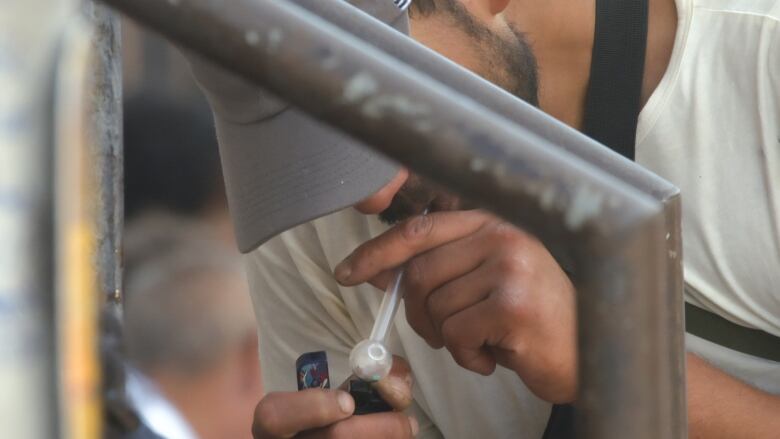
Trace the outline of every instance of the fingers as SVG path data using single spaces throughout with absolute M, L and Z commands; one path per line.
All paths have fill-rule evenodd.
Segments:
M 412 387 L 413 383 L 413 379 L 411 370 L 405 359 L 394 355 L 393 360 L 393 364 L 389 375 L 375 384 L 374 387 L 383 399 L 392 407 L 398 411 L 402 411 L 409 407 L 413 401 Z
M 393 362 L 390 372 L 387 377 L 373 384 L 374 387 L 383 399 L 396 411 L 402 411 L 409 407 L 413 401 L 412 387 L 413 383 L 413 378 L 411 370 L 406 360 L 401 357 L 393 356 Z M 356 378 L 353 374 L 343 382 L 338 388 L 342 390 L 348 390 L 350 380 Z
M 483 375 L 489 375 L 493 373 L 497 364 L 495 356 L 489 346 L 500 346 L 500 338 L 508 332 L 495 319 L 497 310 L 494 305 L 492 299 L 489 297 L 476 304 L 447 318 L 443 323 L 441 328 L 444 344 L 458 365 L 464 368 Z
M 403 288 L 407 321 L 416 332 L 434 348 L 441 348 L 441 338 L 435 321 L 430 318 L 429 308 L 430 296 L 432 292 L 446 284 L 455 282 L 464 277 L 469 277 L 473 279 L 472 273 L 480 267 L 491 251 L 490 247 L 470 236 L 464 239 L 446 244 L 412 259 L 408 263 L 405 274 Z M 475 288 L 480 288 L 480 293 L 485 289 L 473 282 L 460 283 L 462 287 L 469 289 L 463 293 L 468 294 L 473 293 Z
M 494 218 L 487 213 L 475 211 L 462 211 L 458 212 L 438 212 L 413 218 L 393 228 L 376 238 L 363 244 L 337 266 L 334 273 L 337 280 L 344 285 L 350 286 L 366 282 L 384 271 L 397 267 L 412 257 L 446 243 L 472 234 Z
M 444 346 L 442 331 L 443 324 L 449 318 L 479 303 L 487 298 L 494 287 L 495 279 L 489 276 L 489 271 L 481 267 L 448 283 L 432 292 L 425 298 L 424 307 L 425 321 L 433 330 L 432 338 L 426 340 L 433 348 L 440 348 Z M 410 319 L 418 317 L 412 316 L 407 307 L 407 318 L 413 329 L 420 325 Z
M 419 426 L 414 418 L 408 417 L 402 413 L 394 412 L 356 416 L 326 427 L 306 432 L 296 437 L 303 439 L 363 439 L 367 438 L 384 439 L 405 439 L 415 437 L 419 430 Z
M 271 393 L 262 399 L 255 409 L 253 427 L 253 434 L 255 439 L 290 438 L 302 431 L 330 425 L 351 416 L 354 410 L 354 401 L 348 393 L 341 391 L 331 391 L 320 389 L 309 389 L 299 392 L 283 392 Z

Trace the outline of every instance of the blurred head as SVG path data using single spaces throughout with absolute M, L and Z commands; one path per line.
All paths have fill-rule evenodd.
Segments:
M 414 0 L 409 8 L 411 31 L 411 37 L 529 103 L 538 107 L 538 85 L 537 64 L 531 48 L 524 35 L 504 19 L 503 14 L 511 0 Z M 378 192 L 354 206 L 361 212 L 367 214 L 377 214 L 385 222 L 391 224 L 420 213 L 428 207 L 431 211 L 467 208 L 460 199 L 413 174 L 402 169 L 395 178 Z
M 243 276 L 232 252 L 223 254 L 210 242 L 205 242 L 193 233 L 187 241 L 166 247 L 158 244 L 155 255 L 128 269 L 124 336 L 127 359 L 155 383 L 164 395 L 188 421 L 202 439 L 249 437 L 254 407 L 262 395 L 255 319 Z

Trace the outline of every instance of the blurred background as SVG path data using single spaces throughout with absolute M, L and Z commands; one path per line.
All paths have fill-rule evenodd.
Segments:
M 0 354 L 0 437 L 17 438 L 251 438 L 252 413 L 262 394 L 254 315 L 228 215 L 211 112 L 181 55 L 168 44 L 89 0 L 8 0 L 0 11 Z
M 228 214 L 211 111 L 190 74 L 187 63 L 175 48 L 155 35 L 138 28 L 128 20 L 123 20 L 124 159 L 125 193 L 124 277 L 125 281 L 124 349 L 128 369 L 127 396 L 145 426 L 162 437 L 250 438 L 253 409 L 262 393 L 255 321 Z

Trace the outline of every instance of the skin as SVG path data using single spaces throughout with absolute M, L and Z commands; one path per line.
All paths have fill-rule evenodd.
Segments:
M 572 402 L 577 396 L 576 291 L 568 278 L 539 240 L 487 213 L 477 210 L 460 211 L 458 203 L 443 195 L 452 210 L 442 209 L 423 217 L 413 217 L 360 246 L 335 269 L 336 280 L 347 286 L 368 282 L 382 289 L 388 283 L 390 270 L 408 260 L 405 284 L 407 318 L 412 328 L 434 348 L 446 348 L 462 367 L 487 376 L 499 365 L 513 370 L 536 395 L 551 402 Z M 533 45 L 540 71 L 540 108 L 575 128 L 581 128 L 593 40 L 594 0 L 460 0 L 474 16 L 498 33 L 507 32 L 507 18 L 524 32 Z M 780 430 L 780 399 L 748 386 L 718 370 L 693 355 L 688 355 L 689 428 L 691 438 L 770 438 Z M 674 0 L 650 0 L 649 34 L 642 99 L 645 104 L 661 80 L 671 57 L 677 21 Z M 479 49 L 469 45 L 466 35 L 451 35 L 443 19 L 432 17 L 412 21 L 412 37 L 477 73 L 488 74 L 480 62 Z M 379 214 L 389 207 L 410 176 L 404 169 L 383 190 L 354 206 L 364 214 Z M 342 437 L 361 437 L 345 426 Z M 332 416 L 328 420 L 354 418 Z
M 504 16 L 525 33 L 531 43 L 539 65 L 540 87 L 540 106 L 546 112 L 575 128 L 581 128 L 587 87 L 590 73 L 595 24 L 595 0 L 551 0 L 543 2 L 536 0 L 513 0 L 507 4 Z M 677 25 L 677 11 L 673 0 L 649 0 L 648 42 L 646 53 L 644 77 L 642 91 L 642 105 L 645 104 L 662 79 L 671 57 Z
M 367 437 L 396 438 L 407 438 L 415 436 L 419 428 L 416 420 L 399 413 L 387 413 L 353 417 L 354 403 L 349 395 L 338 390 L 328 391 L 314 389 L 301 392 L 289 392 L 271 393 L 263 398 L 255 410 L 253 432 L 255 439 L 290 438 L 363 438 Z M 464 31 L 452 25 L 450 20 L 434 15 L 429 17 L 411 20 L 411 35 L 415 39 L 479 74 L 490 75 L 497 84 L 507 79 L 483 68 L 485 54 Z M 499 15 L 508 2 L 504 0 L 463 0 L 462 2 L 478 21 L 503 38 L 510 39 L 514 37 L 505 19 Z M 378 213 L 390 206 L 392 199 L 411 176 L 406 170 L 402 170 L 391 182 L 373 196 L 361 202 L 359 208 L 367 212 Z M 388 400 L 398 411 L 406 407 L 412 402 L 409 396 L 408 401 Z M 456 208 L 446 197 L 441 197 L 441 208 Z M 384 392 L 384 380 L 377 385 L 380 393 Z M 411 384 L 406 384 L 408 390 L 401 391 L 411 395 Z M 389 379 L 396 375 L 396 363 Z M 394 382 L 411 383 L 408 378 Z M 401 390 L 403 385 L 394 387 Z
M 193 370 L 183 370 L 178 363 L 163 363 L 153 368 L 143 370 L 187 421 L 201 439 L 249 438 L 253 411 L 257 401 L 257 395 L 262 393 L 257 334 L 252 324 L 247 323 L 245 334 L 215 354 L 215 363 Z M 204 272 L 191 277 L 178 287 L 188 290 L 198 288 L 203 291 L 221 293 L 219 300 L 235 301 L 232 311 L 241 306 L 247 306 L 246 289 L 243 279 L 231 272 L 208 273 Z M 132 306 L 128 311 L 133 312 Z
M 262 392 L 262 386 L 257 346 L 257 335 L 248 333 L 246 342 L 225 353 L 218 364 L 204 372 L 194 375 L 183 374 L 181 370 L 164 368 L 156 370 L 150 375 L 165 396 L 180 412 L 200 438 L 207 439 L 240 438 L 249 438 L 253 409 L 257 401 L 257 395 Z
M 356 405 L 353 399 L 343 388 L 343 384 L 338 390 L 310 389 L 298 392 L 278 392 L 270 393 L 257 405 L 254 416 L 253 434 L 255 439 L 303 438 L 307 439 L 358 438 L 374 437 L 382 439 L 409 438 L 413 437 L 419 432 L 419 425 L 415 419 L 400 412 L 412 404 L 412 380 L 411 371 L 407 363 L 399 357 L 394 357 L 393 365 L 390 375 L 374 385 L 380 395 L 397 411 L 393 412 L 356 416 L 352 416 Z
M 482 211 L 435 212 L 410 219 L 356 249 L 335 271 L 336 280 L 350 287 L 367 281 L 381 288 L 389 282 L 393 268 L 408 260 L 404 284 L 406 317 L 412 328 L 434 348 L 447 348 L 459 366 L 489 376 L 499 364 L 515 371 L 535 394 L 548 401 L 563 402 L 574 399 L 576 392 L 576 331 L 571 323 L 575 321 L 574 288 L 562 270 L 540 242 L 524 232 Z

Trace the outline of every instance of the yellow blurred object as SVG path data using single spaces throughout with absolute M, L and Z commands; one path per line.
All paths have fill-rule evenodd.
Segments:
M 91 45 L 93 28 L 85 21 L 79 19 L 74 21 L 67 33 L 60 65 L 56 113 L 56 212 L 55 234 L 57 238 L 56 273 L 58 354 L 60 361 L 59 380 L 61 384 L 60 399 L 60 437 L 72 439 L 97 439 L 101 437 L 101 372 L 99 360 L 99 313 L 101 298 L 97 288 L 96 241 L 97 232 L 96 217 L 98 183 L 89 151 L 93 142 L 90 118 L 93 92 L 90 88 L 90 66 L 96 56 Z

